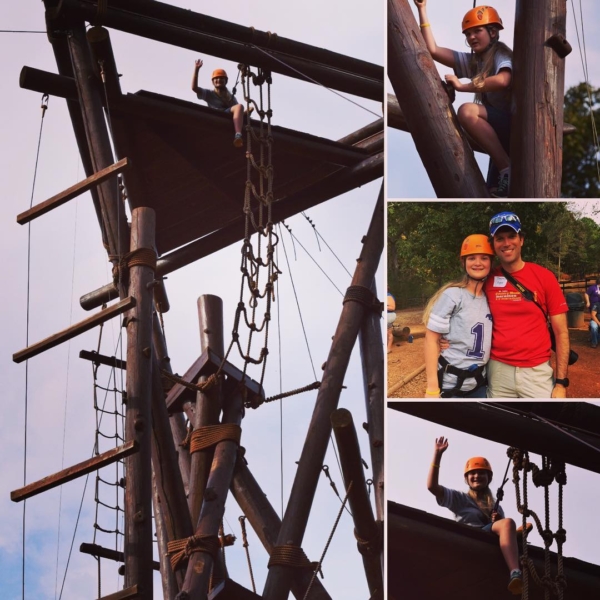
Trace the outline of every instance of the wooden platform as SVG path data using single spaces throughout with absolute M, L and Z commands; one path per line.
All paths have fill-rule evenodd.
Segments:
M 505 600 L 512 597 L 507 590 L 508 572 L 500 551 L 497 537 L 477 529 L 403 505 L 388 502 L 388 594 L 389 600 L 420 600 L 432 598 L 442 598 L 446 600 Z M 568 586 L 564 597 L 576 599 L 600 597 L 600 567 L 568 556 L 568 537 L 564 550 L 565 554 L 564 567 Z M 529 554 L 535 563 L 539 573 L 543 573 L 543 549 L 528 545 Z M 530 600 L 544 600 L 543 591 L 530 581 Z M 556 568 L 556 555 L 552 552 L 553 575 Z
M 241 218 L 246 177 L 246 150 L 233 148 L 233 128 L 231 115 L 198 104 L 143 91 L 133 94 L 127 94 L 111 103 L 111 116 L 117 157 L 128 157 L 133 165 L 125 177 L 131 207 L 148 206 L 156 211 L 158 252 L 162 254 L 219 229 Z M 277 203 L 336 172 L 355 166 L 370 156 L 369 151 L 274 125 L 272 132 L 274 139 L 273 162 L 275 172 L 274 195 Z

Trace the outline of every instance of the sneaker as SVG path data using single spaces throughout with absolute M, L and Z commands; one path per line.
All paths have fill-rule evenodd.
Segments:
M 508 590 L 514 595 L 520 595 L 523 589 L 522 572 L 516 569 L 511 571 L 510 578 L 508 586 Z
M 496 189 L 492 191 L 492 196 L 498 198 L 507 198 L 509 190 L 509 173 L 508 171 L 500 175 Z
M 243 147 L 244 144 L 242 134 L 240 133 L 236 133 L 234 137 L 233 143 L 234 147 L 239 148 Z

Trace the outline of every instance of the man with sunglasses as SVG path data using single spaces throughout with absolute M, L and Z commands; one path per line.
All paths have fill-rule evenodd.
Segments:
M 567 375 L 569 352 L 569 338 L 566 315 L 568 308 L 562 291 L 554 275 L 548 270 L 536 264 L 523 261 L 521 255 L 524 239 L 520 221 L 517 215 L 511 212 L 502 212 L 491 218 L 490 225 L 490 235 L 500 266 L 492 270 L 484 285 L 484 290 L 486 294 L 493 320 L 491 358 L 488 364 L 488 397 L 549 398 L 565 398 L 569 382 Z M 547 314 L 556 340 L 556 373 L 550 365 L 551 342 L 546 316 Z M 533 296 L 528 299 L 529 291 Z
M 241 148 L 243 144 L 242 129 L 244 112 L 243 105 L 239 103 L 235 97 L 227 88 L 228 78 L 226 72 L 222 69 L 217 69 L 213 71 L 211 79 L 215 90 L 204 89 L 198 86 L 198 77 L 199 71 L 203 64 L 203 60 L 199 59 L 195 61 L 192 83 L 192 89 L 199 99 L 205 101 L 209 107 L 233 114 L 233 120 L 235 133 L 233 144 L 236 148 Z

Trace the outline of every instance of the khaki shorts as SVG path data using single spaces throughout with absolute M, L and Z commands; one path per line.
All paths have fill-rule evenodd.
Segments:
M 487 398 L 550 398 L 554 385 L 553 370 L 548 361 L 534 367 L 516 367 L 494 360 L 490 360 L 487 365 L 488 388 L 487 393 Z

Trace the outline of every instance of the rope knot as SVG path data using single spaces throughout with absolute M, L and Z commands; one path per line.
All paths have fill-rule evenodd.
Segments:
M 343 304 L 350 301 L 357 302 L 361 304 L 370 310 L 380 313 L 383 311 L 383 303 L 378 300 L 371 290 L 371 289 L 364 286 L 354 285 L 349 287 L 348 287 L 344 297 Z

